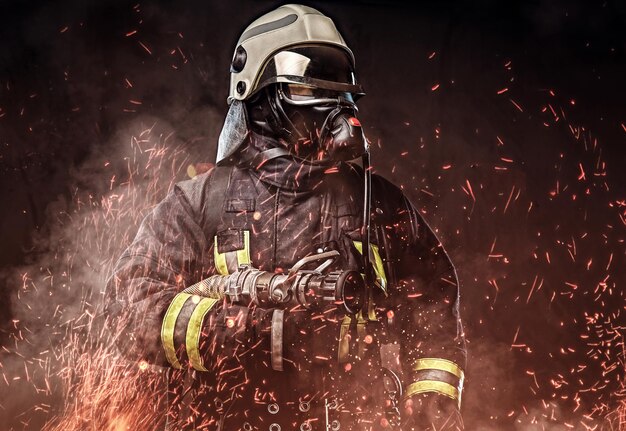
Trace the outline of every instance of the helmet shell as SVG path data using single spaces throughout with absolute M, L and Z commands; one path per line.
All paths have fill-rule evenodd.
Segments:
M 239 38 L 231 66 L 231 75 L 228 102 L 236 100 L 242 101 L 247 99 L 259 89 L 259 79 L 264 66 L 273 55 L 288 47 L 299 45 L 329 45 L 338 47 L 345 51 L 353 65 L 354 56 L 335 26 L 332 20 L 315 9 L 307 6 L 292 4 L 287 4 L 280 7 L 262 16 L 250 24 Z

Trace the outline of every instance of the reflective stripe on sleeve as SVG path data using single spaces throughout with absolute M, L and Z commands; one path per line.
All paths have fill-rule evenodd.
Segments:
M 427 370 L 431 370 L 429 369 L 445 371 L 454 375 L 459 379 L 462 380 L 464 379 L 464 373 L 462 369 L 455 363 L 451 361 L 445 359 L 437 358 L 422 358 L 417 360 L 414 366 L 414 371 Z
M 460 393 L 458 389 L 449 383 L 432 380 L 424 380 L 415 382 L 408 386 L 403 398 L 407 399 L 416 394 L 432 392 L 440 394 L 459 401 L 460 404 Z
M 432 392 L 438 393 L 449 397 L 458 401 L 459 407 L 461 402 L 462 391 L 464 383 L 464 373 L 460 366 L 450 360 L 441 358 L 421 358 L 415 361 L 414 368 L 416 381 L 409 386 L 405 394 L 405 398 L 421 393 Z
M 181 369 L 182 367 L 176 355 L 176 350 L 174 344 L 174 332 L 177 319 L 184 304 L 192 295 L 185 293 L 179 293 L 174 297 L 167 310 L 162 323 L 161 334 L 161 339 L 165 354 L 168 361 L 174 368 Z
M 208 371 L 204 366 L 202 358 L 200 354 L 199 347 L 202 326 L 206 315 L 210 310 L 218 301 L 217 299 L 207 298 L 202 298 L 198 303 L 192 313 L 188 323 L 186 334 L 186 349 L 191 366 L 195 369 L 201 371 Z

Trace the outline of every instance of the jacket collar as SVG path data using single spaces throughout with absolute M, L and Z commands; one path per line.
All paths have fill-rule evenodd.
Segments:
M 285 151 L 275 150 L 285 148 L 279 141 L 274 138 L 254 133 L 250 133 L 245 146 L 240 153 L 240 166 L 249 168 L 251 173 L 263 182 L 284 189 L 299 191 L 313 190 L 319 187 L 325 176 L 325 171 L 330 167 L 304 162 L 294 158 Z M 266 154 L 270 156 L 264 158 Z

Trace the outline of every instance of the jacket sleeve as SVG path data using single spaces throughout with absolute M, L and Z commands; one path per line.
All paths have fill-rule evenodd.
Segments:
M 124 355 L 130 360 L 177 368 L 191 367 L 205 372 L 210 364 L 218 363 L 220 355 L 228 356 L 236 346 L 236 339 L 243 336 L 245 325 L 238 324 L 247 314 L 246 307 L 231 306 L 225 307 L 221 300 L 200 297 L 182 292 L 184 288 L 201 280 L 207 273 L 212 271 L 211 246 L 198 222 L 202 214 L 197 214 L 180 187 L 176 186 L 143 220 L 134 240 L 119 259 L 107 284 L 108 304 L 106 310 L 106 319 L 117 344 Z
M 454 430 L 464 428 L 459 414 L 466 358 L 464 336 L 459 313 L 459 285 L 455 270 L 449 258 L 435 235 L 408 200 L 404 196 L 398 212 L 401 249 L 396 266 L 398 285 L 395 295 L 395 306 L 400 348 L 400 359 L 403 371 L 404 401 L 403 430 Z

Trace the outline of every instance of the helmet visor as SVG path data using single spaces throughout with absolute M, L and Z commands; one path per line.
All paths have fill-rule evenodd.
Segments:
M 304 45 L 285 49 L 271 56 L 264 66 L 258 80 L 254 92 L 272 83 L 286 83 L 301 84 L 327 90 L 350 93 L 354 96 L 364 95 L 362 87 L 356 83 L 353 64 L 346 52 L 339 48 L 331 46 L 315 45 L 308 46 Z

